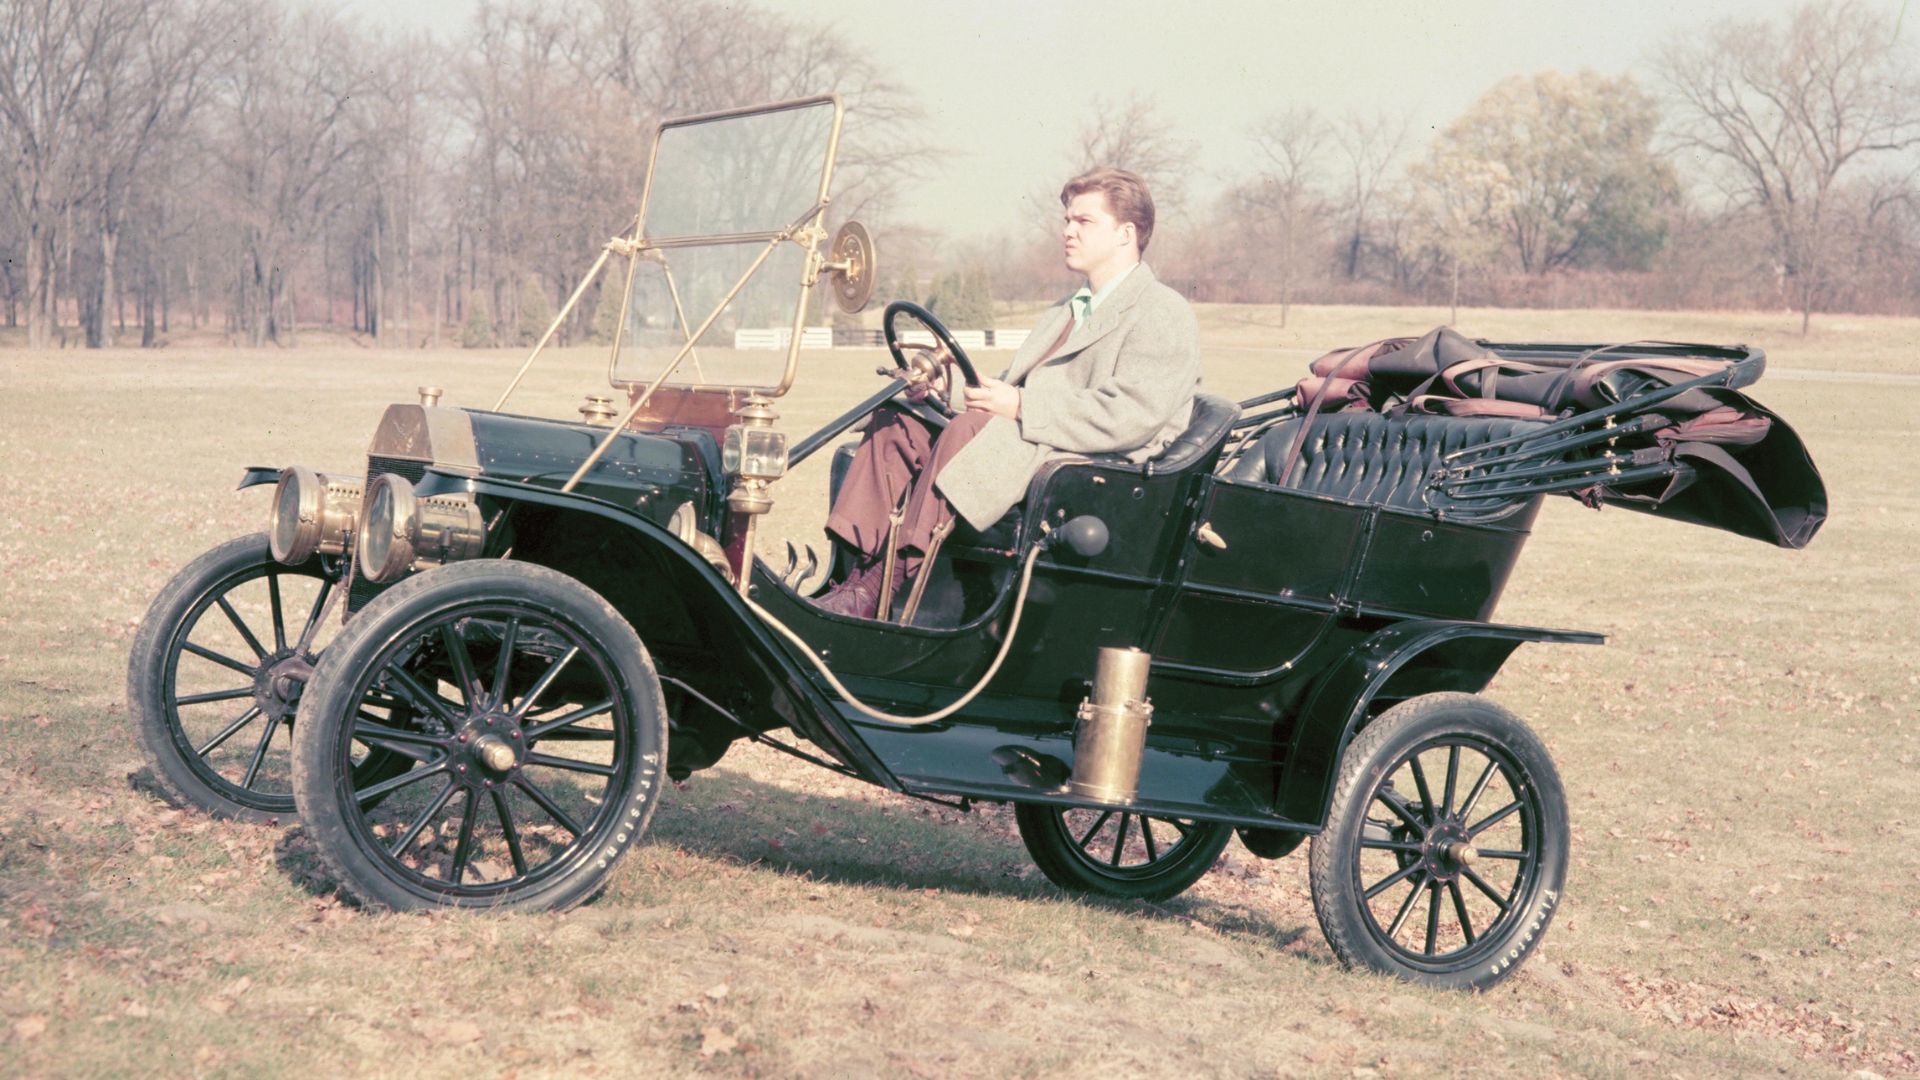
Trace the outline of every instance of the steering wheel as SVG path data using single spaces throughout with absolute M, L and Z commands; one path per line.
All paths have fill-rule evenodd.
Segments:
M 911 385 L 925 388 L 925 401 L 945 416 L 951 417 L 956 413 L 951 398 L 952 380 L 946 369 L 957 366 L 967 386 L 979 387 L 980 381 L 975 366 L 944 325 L 927 309 L 911 301 L 899 300 L 889 304 L 885 310 L 883 322 L 885 341 L 898 369 L 898 375 Z M 897 330 L 897 318 L 902 314 L 912 317 L 933 334 L 936 344 L 931 345 L 902 341 Z

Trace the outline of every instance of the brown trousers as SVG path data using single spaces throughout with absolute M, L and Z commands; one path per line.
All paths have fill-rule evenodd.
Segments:
M 905 493 L 906 509 L 896 545 L 901 552 L 924 554 L 935 531 L 954 517 L 952 506 L 935 490 L 935 479 L 943 467 L 985 426 L 993 414 L 982 411 L 961 412 L 936 438 L 926 425 L 896 409 L 884 408 L 874 412 L 829 515 L 826 529 L 870 559 L 883 558 L 891 515 Z

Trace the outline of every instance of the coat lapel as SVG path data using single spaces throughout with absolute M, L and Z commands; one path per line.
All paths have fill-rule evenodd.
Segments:
M 1035 326 L 1016 353 L 1002 377 L 1003 381 L 1017 385 L 1047 354 L 1046 349 L 1058 338 L 1065 323 L 1071 319 L 1071 303 L 1062 303 L 1050 309 L 1039 324 Z
M 1156 279 L 1147 265 L 1142 262 L 1132 271 L 1111 296 L 1107 297 L 1084 323 L 1073 330 L 1061 347 L 1052 354 L 1053 359 L 1064 358 L 1080 352 L 1117 328 L 1125 314 Z M 1038 355 L 1017 358 L 1014 368 L 1010 368 L 1008 381 L 1018 384 L 1048 356 Z M 1048 336 L 1042 340 L 1049 343 L 1059 334 L 1060 326 L 1056 321 L 1048 320 Z M 1061 309 L 1070 318 L 1070 305 L 1063 305 Z M 1040 329 L 1036 330 L 1027 340 L 1040 336 Z

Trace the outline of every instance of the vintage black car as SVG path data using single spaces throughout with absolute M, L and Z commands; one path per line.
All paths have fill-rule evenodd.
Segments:
M 1557 492 L 1719 527 L 1792 548 L 1808 542 L 1826 512 L 1819 477 L 1791 429 L 1739 392 L 1762 372 L 1758 351 L 1710 346 L 1491 344 L 1444 332 L 1330 354 L 1306 380 L 1240 403 L 1202 394 L 1185 436 L 1144 465 L 1103 457 L 1054 462 L 994 529 L 954 533 L 898 608 L 873 621 L 824 613 L 807 600 L 840 570 L 754 559 L 756 527 L 790 465 L 845 467 L 847 434 L 873 409 L 905 409 L 942 424 L 942 375 L 972 380 L 974 363 L 946 327 L 913 304 L 891 304 L 884 325 L 898 376 L 831 424 L 789 446 L 773 406 L 794 380 L 811 291 L 818 285 L 855 310 L 873 288 L 873 242 L 857 225 L 823 230 L 843 108 L 819 98 L 662 123 L 639 217 L 593 264 L 626 274 L 610 396 L 590 399 L 580 420 L 540 418 L 493 409 L 441 407 L 432 395 L 388 407 L 353 475 L 294 467 L 249 470 L 244 484 L 276 484 L 268 531 L 217 547 L 185 569 L 154 603 L 131 655 L 129 702 L 158 784 L 177 800 L 236 818 L 300 818 L 340 883 L 371 906 L 561 909 L 593 897 L 622 853 L 645 833 L 665 783 L 716 763 L 741 738 L 769 743 L 826 768 L 925 800 L 1010 803 L 1035 862 L 1063 888 L 1121 898 L 1169 898 L 1199 879 L 1236 833 L 1255 855 L 1280 858 L 1309 837 L 1313 900 L 1327 938 L 1342 961 L 1434 985 L 1486 988 L 1515 970 L 1558 909 L 1570 852 L 1564 789 L 1544 745 L 1517 717 L 1478 694 L 1520 643 L 1599 644 L 1598 634 L 1490 622 L 1543 495 Z M 290 775 L 267 765 L 274 740 L 291 740 Z

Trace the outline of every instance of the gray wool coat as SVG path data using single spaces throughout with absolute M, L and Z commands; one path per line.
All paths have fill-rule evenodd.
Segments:
M 1187 301 L 1139 264 L 1049 358 L 1044 355 L 1072 317 L 1068 303 L 1057 304 L 1044 315 L 1000 378 L 1023 388 L 1020 419 L 994 418 L 943 468 L 934 483 L 960 516 L 977 529 L 986 530 L 1025 497 L 1029 483 L 1045 463 L 1058 457 L 1117 452 L 1134 461 L 1145 461 L 1165 448 L 1187 428 L 1201 377 L 1197 324 Z

